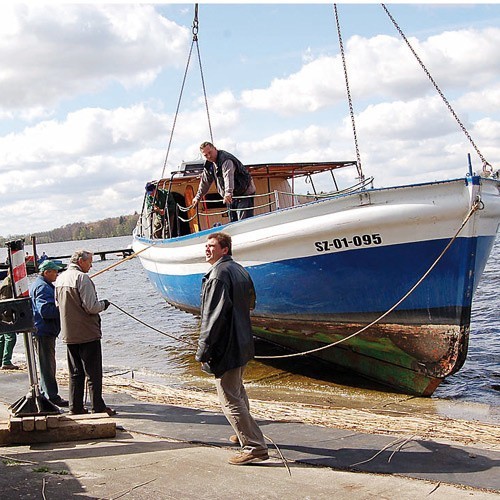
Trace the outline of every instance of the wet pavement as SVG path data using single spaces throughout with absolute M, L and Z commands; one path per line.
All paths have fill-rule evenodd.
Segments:
M 92 498 L 162 499 L 167 498 L 234 498 L 238 495 L 254 498 L 357 498 L 420 498 L 427 496 L 434 498 L 498 498 L 500 494 L 500 453 L 498 445 L 465 446 L 457 442 L 436 440 L 404 439 L 399 436 L 372 434 L 305 424 L 291 421 L 258 420 L 262 430 L 278 447 L 289 465 L 289 473 L 276 449 L 270 444 L 270 460 L 257 464 L 239 467 L 228 465 L 227 460 L 236 449 L 227 440 L 232 431 L 222 413 L 180 406 L 145 402 L 125 393 L 108 393 L 105 401 L 120 413 L 115 419 L 118 431 L 114 439 L 1 447 L 0 490 L 3 498 L 45 498 L 49 499 Z M 0 374 L 0 421 L 8 418 L 7 406 L 27 393 L 27 373 L 6 372 Z M 63 386 L 62 397 L 68 396 Z

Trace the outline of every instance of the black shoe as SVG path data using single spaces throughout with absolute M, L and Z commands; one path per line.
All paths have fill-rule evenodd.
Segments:
M 51 402 L 57 406 L 62 407 L 68 407 L 69 405 L 69 401 L 62 399 L 64 398 L 58 397 L 60 398 L 49 399 L 50 401 Z
M 109 407 L 105 407 L 105 408 L 99 411 L 97 411 L 93 410 L 92 413 L 105 413 L 109 416 L 113 416 L 117 415 L 117 412 L 113 409 Z
M 11 363 L 7 364 L 5 364 L 0 368 L 3 370 L 16 370 L 20 369 L 19 366 L 15 365 Z
M 71 410 L 69 411 L 69 415 L 80 415 L 87 414 L 89 413 L 87 409 L 85 408 L 78 410 Z

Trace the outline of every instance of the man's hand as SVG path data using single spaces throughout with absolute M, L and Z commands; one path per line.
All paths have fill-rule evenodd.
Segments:
M 104 310 L 107 310 L 108 309 L 110 305 L 110 301 L 106 299 L 103 300 L 103 301 L 105 305 L 104 306 Z
M 224 203 L 226 204 L 230 204 L 232 202 L 232 198 L 233 198 L 231 194 L 225 194 L 224 198 L 223 199 Z

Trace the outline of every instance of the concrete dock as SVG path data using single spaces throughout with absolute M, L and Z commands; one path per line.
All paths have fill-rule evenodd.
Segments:
M 266 499 L 316 499 L 320 498 L 353 499 L 383 498 L 412 499 L 422 498 L 487 499 L 500 498 L 500 444 L 491 440 L 469 446 L 454 441 L 414 439 L 397 436 L 358 432 L 307 424 L 291 420 L 259 420 L 263 433 L 275 442 L 280 453 L 270 444 L 270 461 L 240 467 L 227 464 L 227 459 L 237 448 L 229 444 L 228 437 L 233 432 L 221 412 L 190 407 L 144 401 L 124 392 L 105 393 L 106 402 L 120 413 L 112 419 L 116 424 L 116 437 L 90 440 L 5 446 L 1 448 L 0 492 L 5 499 L 30 498 L 65 499 L 71 498 L 104 499 L 162 499 L 177 498 L 233 499 L 238 497 Z M 0 376 L 0 420 L 7 421 L 9 417 L 7 407 L 27 392 L 27 374 L 22 372 L 2 372 Z M 284 465 L 280 452 L 287 461 L 288 469 Z M 61 393 L 64 398 L 67 393 L 63 385 Z

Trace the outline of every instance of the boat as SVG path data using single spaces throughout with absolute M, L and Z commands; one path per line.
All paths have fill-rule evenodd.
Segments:
M 153 230 L 153 219 L 145 199 L 142 212 L 133 235 L 133 248 L 151 281 L 169 304 L 193 314 L 199 314 L 201 281 L 209 266 L 205 261 L 205 242 L 212 232 L 223 231 L 233 236 L 233 258 L 248 269 L 256 287 L 257 303 L 251 319 L 255 336 L 284 347 L 293 353 L 308 354 L 352 371 L 404 393 L 430 397 L 442 381 L 462 367 L 467 355 L 473 297 L 496 237 L 500 221 L 500 183 L 497 173 L 485 162 L 478 174 L 473 170 L 469 155 L 469 170 L 460 178 L 380 188 L 362 174 L 359 160 L 246 165 L 256 183 L 255 216 L 231 223 L 227 209 L 213 186 L 203 201 L 193 208 L 191 204 L 204 164 L 202 160 L 181 163 L 169 176 L 150 181 L 171 193 L 176 203 L 176 216 L 171 226 L 167 217 L 161 236 Z M 350 187 L 339 190 L 335 175 L 352 168 L 354 181 Z M 331 177 L 333 187 L 328 191 L 316 189 L 315 176 Z

